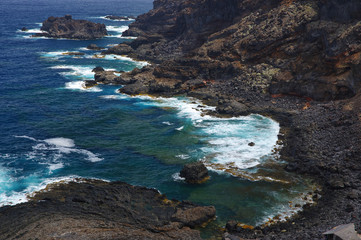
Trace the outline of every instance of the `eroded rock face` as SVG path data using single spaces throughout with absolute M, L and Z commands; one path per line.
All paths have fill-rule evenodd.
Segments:
M 50 187 L 51 191 L 38 193 L 29 202 L 10 207 L 0 208 L 0 218 L 1 222 L 0 239 L 52 239 L 56 238 L 63 239 L 164 239 L 201 239 L 198 231 L 188 228 L 199 225 L 215 217 L 215 207 L 203 207 L 187 202 L 170 201 L 156 190 L 133 186 L 122 182 L 115 182 L 109 183 L 96 180 L 83 180 L 82 183 L 57 184 Z
M 156 87 L 160 81 L 175 81 L 173 89 L 163 89 L 177 93 L 206 87 L 210 84 L 187 87 L 187 82 L 197 79 L 215 82 L 212 84 L 232 84 L 236 89 L 220 92 L 226 95 L 235 95 L 252 91 L 258 94 L 281 94 L 302 96 L 321 101 L 351 98 L 360 89 L 361 77 L 361 33 L 359 19 L 360 2 L 356 0 L 348 1 L 335 0 L 283 1 L 279 0 L 267 1 L 237 1 L 233 0 L 219 1 L 213 0 L 195 1 L 158 0 L 154 2 L 154 9 L 138 18 L 123 35 L 138 37 L 134 41 L 109 49 L 108 53 L 127 54 L 137 59 L 142 59 L 161 64 L 143 74 L 154 76 L 144 81 L 143 85 L 153 85 L 151 89 L 160 90 Z
M 71 15 L 66 15 L 63 17 L 50 17 L 45 21 L 43 23 L 41 30 L 45 32 L 41 33 L 34 34 L 34 37 L 40 37 L 42 36 L 54 38 L 65 38 L 72 39 L 87 40 L 101 38 L 107 35 L 107 31 L 105 25 L 99 23 L 95 23 L 85 20 L 74 20 Z

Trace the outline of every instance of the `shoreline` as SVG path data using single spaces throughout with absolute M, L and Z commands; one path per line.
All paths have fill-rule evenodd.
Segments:
M 318 239 L 322 237 L 322 233 L 340 224 L 355 223 L 357 232 L 361 232 L 361 179 L 359 158 L 361 151 L 359 140 L 361 136 L 360 52 L 359 33 L 355 32 L 359 18 L 351 18 L 351 11 L 360 9 L 357 4 L 328 2 L 324 8 L 319 0 L 301 1 L 292 1 L 286 4 L 277 1 L 265 4 L 257 0 L 251 6 L 246 2 L 239 3 L 238 9 L 230 13 L 226 5 L 232 3 L 227 0 L 214 7 L 213 1 L 205 0 L 212 7 L 206 8 L 195 1 L 156 0 L 150 13 L 139 16 L 124 35 L 138 37 L 132 43 L 122 44 L 108 50 L 103 54 L 126 54 L 134 59 L 153 62 L 151 65 L 122 74 L 107 83 L 127 85 L 120 92 L 128 94 L 154 94 L 167 97 L 183 94 L 196 98 L 211 106 L 216 106 L 216 115 L 237 116 L 255 113 L 270 117 L 280 123 L 281 131 L 278 137 L 283 143 L 280 153 L 281 158 L 288 163 L 284 170 L 303 176 L 312 178 L 323 190 L 316 192 L 317 205 L 305 205 L 304 210 L 286 222 L 280 222 L 263 228 L 259 227 L 251 229 L 229 219 L 223 238 L 272 239 Z M 327 7 L 337 9 L 338 5 L 344 6 L 351 19 L 344 19 L 343 15 L 326 11 Z M 212 22 L 203 20 L 205 15 L 214 20 L 220 20 L 214 27 Z M 268 28 L 270 18 L 276 22 L 274 29 Z M 340 32 L 344 34 L 340 42 L 337 36 Z M 205 28 L 201 36 L 194 33 Z M 218 19 L 220 10 L 224 19 Z M 339 48 L 328 47 L 334 44 Z M 356 43 L 351 46 L 347 42 Z

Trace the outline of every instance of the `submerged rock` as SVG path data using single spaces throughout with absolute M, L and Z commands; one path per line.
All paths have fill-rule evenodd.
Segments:
M 180 173 L 180 177 L 185 178 L 185 181 L 189 183 L 201 183 L 207 180 L 208 180 L 209 176 L 208 171 L 204 164 L 201 162 L 196 162 L 194 163 L 186 164 L 183 168 Z
M 40 37 L 63 38 L 73 39 L 86 40 L 101 38 L 108 34 L 106 28 L 104 24 L 96 23 L 91 22 L 86 20 L 74 20 L 71 15 L 66 15 L 63 17 L 56 17 L 50 16 L 47 20 L 43 22 L 41 29 L 44 32 L 33 35 L 35 37 Z
M 84 53 L 80 52 L 65 52 L 61 54 L 64 55 L 77 56 L 81 56 L 86 55 Z
M 87 46 L 87 49 L 92 50 L 102 50 L 105 48 L 100 47 L 95 44 L 91 44 Z
M 128 21 L 134 19 L 136 18 L 133 16 L 128 16 L 130 17 L 126 16 L 120 16 L 108 15 L 104 18 L 112 20 L 124 21 Z
M 0 208 L 0 219 L 1 223 L 0 234 L 0 239 L 39 239 L 48 240 L 57 238 L 62 239 L 139 239 L 201 239 L 199 232 L 188 227 L 194 227 L 209 221 L 215 217 L 215 207 L 203 207 L 187 202 L 171 201 L 154 189 L 134 186 L 121 182 L 105 182 L 97 180 L 83 180 L 79 183 L 73 182 L 66 184 L 52 184 L 47 187 L 49 191 L 38 192 L 29 202 L 7 207 Z

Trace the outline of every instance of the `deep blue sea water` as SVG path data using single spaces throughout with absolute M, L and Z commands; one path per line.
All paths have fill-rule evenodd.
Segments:
M 82 81 L 93 78 L 92 69 L 96 66 L 117 70 L 129 71 L 136 67 L 142 67 L 145 63 L 133 61 L 129 58 L 118 56 L 96 57 L 100 53 L 84 49 L 90 42 L 105 47 L 132 39 L 121 38 L 121 34 L 132 21 L 113 21 L 102 18 L 110 14 L 123 16 L 138 15 L 148 11 L 153 6 L 150 0 L 3 0 L 0 3 L 0 193 L 0 205 L 13 204 L 27 200 L 25 196 L 51 182 L 81 177 L 126 181 L 132 184 L 156 188 L 171 198 L 193 201 L 200 204 L 211 204 L 217 207 L 217 223 L 224 224 L 226 220 L 233 219 L 249 224 L 260 224 L 268 218 L 280 213 L 286 215 L 298 210 L 290 205 L 300 201 L 300 196 L 311 188 L 304 181 L 284 172 L 272 151 L 276 143 L 280 125 L 271 119 L 256 115 L 229 119 L 220 119 L 203 115 L 201 110 L 210 108 L 195 100 L 182 97 L 168 99 L 162 98 L 155 99 L 147 96 L 131 97 L 115 93 L 119 86 L 99 86 L 89 89 L 82 88 Z M 30 38 L 31 33 L 39 31 L 40 23 L 50 16 L 62 16 L 70 13 L 74 19 L 85 19 L 106 24 L 111 35 L 100 40 L 82 41 L 60 39 Z M 187 185 L 177 175 L 185 162 L 204 160 L 211 170 L 211 179 L 203 185 Z M 63 55 L 68 51 L 78 51 L 86 54 L 79 57 Z M 29 32 L 20 32 L 21 27 L 29 28 Z M 248 142 L 256 142 L 254 147 L 248 146 Z

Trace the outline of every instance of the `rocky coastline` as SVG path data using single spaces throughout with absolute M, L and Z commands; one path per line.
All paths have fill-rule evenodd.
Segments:
M 123 74 L 114 81 L 127 85 L 118 91 L 128 94 L 147 94 L 169 96 L 180 94 L 195 97 L 217 107 L 216 115 L 235 116 L 256 113 L 269 116 L 279 121 L 282 128 L 280 138 L 283 143 L 280 155 L 288 163 L 285 169 L 314 179 L 323 188 L 315 206 L 304 205 L 304 210 L 288 222 L 265 227 L 257 227 L 252 230 L 243 228 L 232 220 L 227 224 L 225 238 L 232 239 L 244 238 L 251 239 L 322 239 L 322 233 L 337 225 L 355 222 L 357 232 L 361 232 L 361 206 L 360 163 L 359 158 L 361 150 L 359 140 L 361 136 L 360 123 L 361 43 L 360 19 L 361 3 L 357 1 L 324 0 L 292 1 L 239 1 L 227 0 L 222 2 L 213 0 L 195 1 L 155 0 L 153 10 L 139 17 L 123 35 L 137 37 L 135 41 L 120 44 L 102 53 L 127 55 L 135 59 L 149 61 L 152 65 Z
M 202 0 L 155 0 L 153 10 L 138 17 L 123 36 L 138 37 L 133 41 L 120 44 L 103 52 L 107 54 L 127 55 L 138 60 L 149 61 L 150 65 L 119 76 L 100 68 L 95 69 L 95 80 L 89 83 L 89 88 L 99 83 L 126 85 L 118 91 L 128 94 L 147 94 L 169 96 L 181 94 L 197 98 L 210 105 L 216 106 L 216 112 L 210 113 L 225 116 L 236 116 L 256 113 L 271 117 L 281 124 L 281 132 L 279 139 L 284 143 L 279 155 L 288 163 L 285 169 L 314 179 L 322 188 L 317 204 L 303 206 L 303 211 L 288 221 L 267 226 L 247 227 L 230 219 L 225 228 L 223 239 L 322 239 L 322 233 L 340 224 L 355 223 L 357 232 L 361 233 L 361 175 L 360 171 L 361 135 L 361 30 L 360 19 L 361 3 L 356 0 L 276 0 L 268 1 Z M 196 206 L 190 203 L 167 199 L 156 191 L 120 183 L 107 183 L 85 179 L 83 183 L 72 183 L 53 186 L 50 191 L 38 193 L 27 203 L 0 209 L 0 218 L 3 226 L 0 236 L 5 239 L 25 239 L 48 236 L 47 228 L 38 228 L 42 223 L 50 227 L 51 219 L 57 219 L 60 235 L 52 236 L 64 239 L 123 239 L 134 237 L 153 239 L 201 239 L 198 232 L 190 228 L 213 219 L 215 212 L 214 208 Z M 19 225 L 10 232 L 13 227 L 12 219 L 19 219 Z M 135 211 L 128 211 L 128 207 L 136 207 Z M 199 216 L 196 221 L 188 217 Z M 41 212 L 34 216 L 32 212 Z M 90 216 L 86 219 L 79 216 Z

